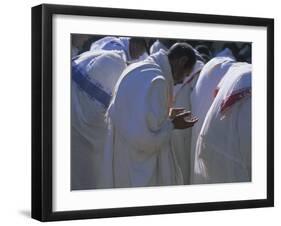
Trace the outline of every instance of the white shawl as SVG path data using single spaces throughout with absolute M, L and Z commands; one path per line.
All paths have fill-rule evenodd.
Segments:
M 132 64 L 124 71 L 116 86 L 116 89 L 108 111 L 109 132 L 107 138 L 107 145 L 105 149 L 106 161 L 104 165 L 104 170 L 101 176 L 101 183 L 105 187 L 125 187 L 148 186 L 182 184 L 182 179 L 181 174 L 176 162 L 176 159 L 170 145 L 170 139 L 173 126 L 168 117 L 168 112 L 171 105 L 173 80 L 169 63 L 166 53 L 164 51 L 160 51 L 143 62 Z
M 234 63 L 231 67 L 220 84 L 220 89 L 212 105 L 207 114 L 206 119 L 202 127 L 198 140 L 196 148 L 194 173 L 193 183 L 207 183 L 230 182 L 242 182 L 251 180 L 251 72 L 252 68 L 250 64 L 244 63 Z

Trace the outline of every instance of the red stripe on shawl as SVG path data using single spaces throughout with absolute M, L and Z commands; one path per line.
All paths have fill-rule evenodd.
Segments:
M 250 96 L 251 94 L 251 89 L 252 88 L 248 87 L 246 88 L 245 88 L 237 90 L 234 92 L 224 100 L 223 101 L 221 104 L 221 108 L 220 111 L 221 113 L 226 111 L 227 110 L 233 105 L 240 100 L 247 96 Z

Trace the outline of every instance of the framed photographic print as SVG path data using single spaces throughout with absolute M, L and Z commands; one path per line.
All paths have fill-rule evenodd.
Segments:
M 152 11 L 43 4 L 32 8 L 32 217 L 41 221 L 48 221 L 141 215 L 248 208 L 269 207 L 274 204 L 274 19 Z

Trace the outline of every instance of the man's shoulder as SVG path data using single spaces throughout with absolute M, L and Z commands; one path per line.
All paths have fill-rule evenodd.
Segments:
M 157 64 L 149 62 L 150 61 L 144 61 L 140 62 L 134 63 L 128 66 L 125 70 L 125 71 L 128 75 L 128 73 L 147 74 L 151 74 L 151 75 L 155 74 L 155 76 L 162 74 L 162 72 L 160 68 Z

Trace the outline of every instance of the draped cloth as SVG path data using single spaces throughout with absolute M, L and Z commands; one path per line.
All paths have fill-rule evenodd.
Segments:
M 129 44 L 130 38 L 128 37 L 119 37 L 107 36 L 103 38 L 102 38 L 91 44 L 90 51 L 95 51 L 106 50 L 110 51 L 113 50 L 122 51 L 124 55 L 124 60 L 128 61 L 132 60 L 130 54 L 129 48 Z
M 107 120 L 109 128 L 105 150 L 105 158 L 103 173 L 101 177 L 103 181 L 103 187 L 128 187 L 151 186 L 182 184 L 182 176 L 176 160 L 175 154 L 172 151 L 170 142 L 173 126 L 171 122 L 168 118 L 168 113 L 169 109 L 172 105 L 173 80 L 167 55 L 164 51 L 160 51 L 144 61 L 130 65 L 125 70 L 117 83 L 113 97 L 107 113 Z
M 181 130 L 173 130 L 172 141 L 172 147 L 177 157 L 178 162 L 181 169 L 184 181 L 184 184 L 190 184 L 190 154 L 191 142 L 192 128 Z M 191 93 L 194 87 L 199 76 L 200 71 L 201 71 L 204 65 L 201 61 L 197 60 L 197 61 L 190 75 L 191 76 L 186 77 L 183 83 L 175 86 L 174 97 L 174 107 L 183 108 L 192 111 L 191 100 Z
M 99 173 L 103 156 L 103 152 L 106 132 L 107 130 L 104 118 L 105 113 L 111 98 L 114 86 L 126 65 L 119 52 L 98 52 L 87 52 L 75 58 L 72 63 L 71 116 L 71 190 L 99 188 L 98 179 Z
M 198 139 L 196 147 L 193 183 L 213 183 L 240 182 L 251 181 L 251 74 L 252 68 L 250 64 L 244 63 L 235 63 L 230 68 L 222 80 L 219 85 L 219 90 L 215 99 L 207 114 Z
M 148 56 L 149 55 L 145 52 L 140 56 L 136 59 L 133 59 L 130 53 L 130 38 L 128 37 L 117 37 L 107 36 L 91 44 L 90 51 L 96 51 L 105 50 L 109 51 L 116 50 L 120 51 L 123 53 L 123 57 L 125 61 L 129 64 L 140 61 L 145 60 Z
M 152 54 L 156 53 L 161 49 L 165 51 L 169 50 L 168 49 L 163 43 L 160 42 L 162 41 L 156 40 L 151 46 L 149 51 L 151 55 Z
M 212 59 L 207 63 L 205 65 L 201 71 L 199 77 L 195 86 L 191 94 L 192 113 L 199 118 L 198 122 L 192 127 L 191 151 L 191 178 L 193 174 L 194 164 L 194 158 L 196 145 L 199 133 L 203 124 L 207 113 L 213 101 L 217 86 L 228 70 L 235 61 L 234 57 L 229 49 L 225 49 L 216 57 Z

